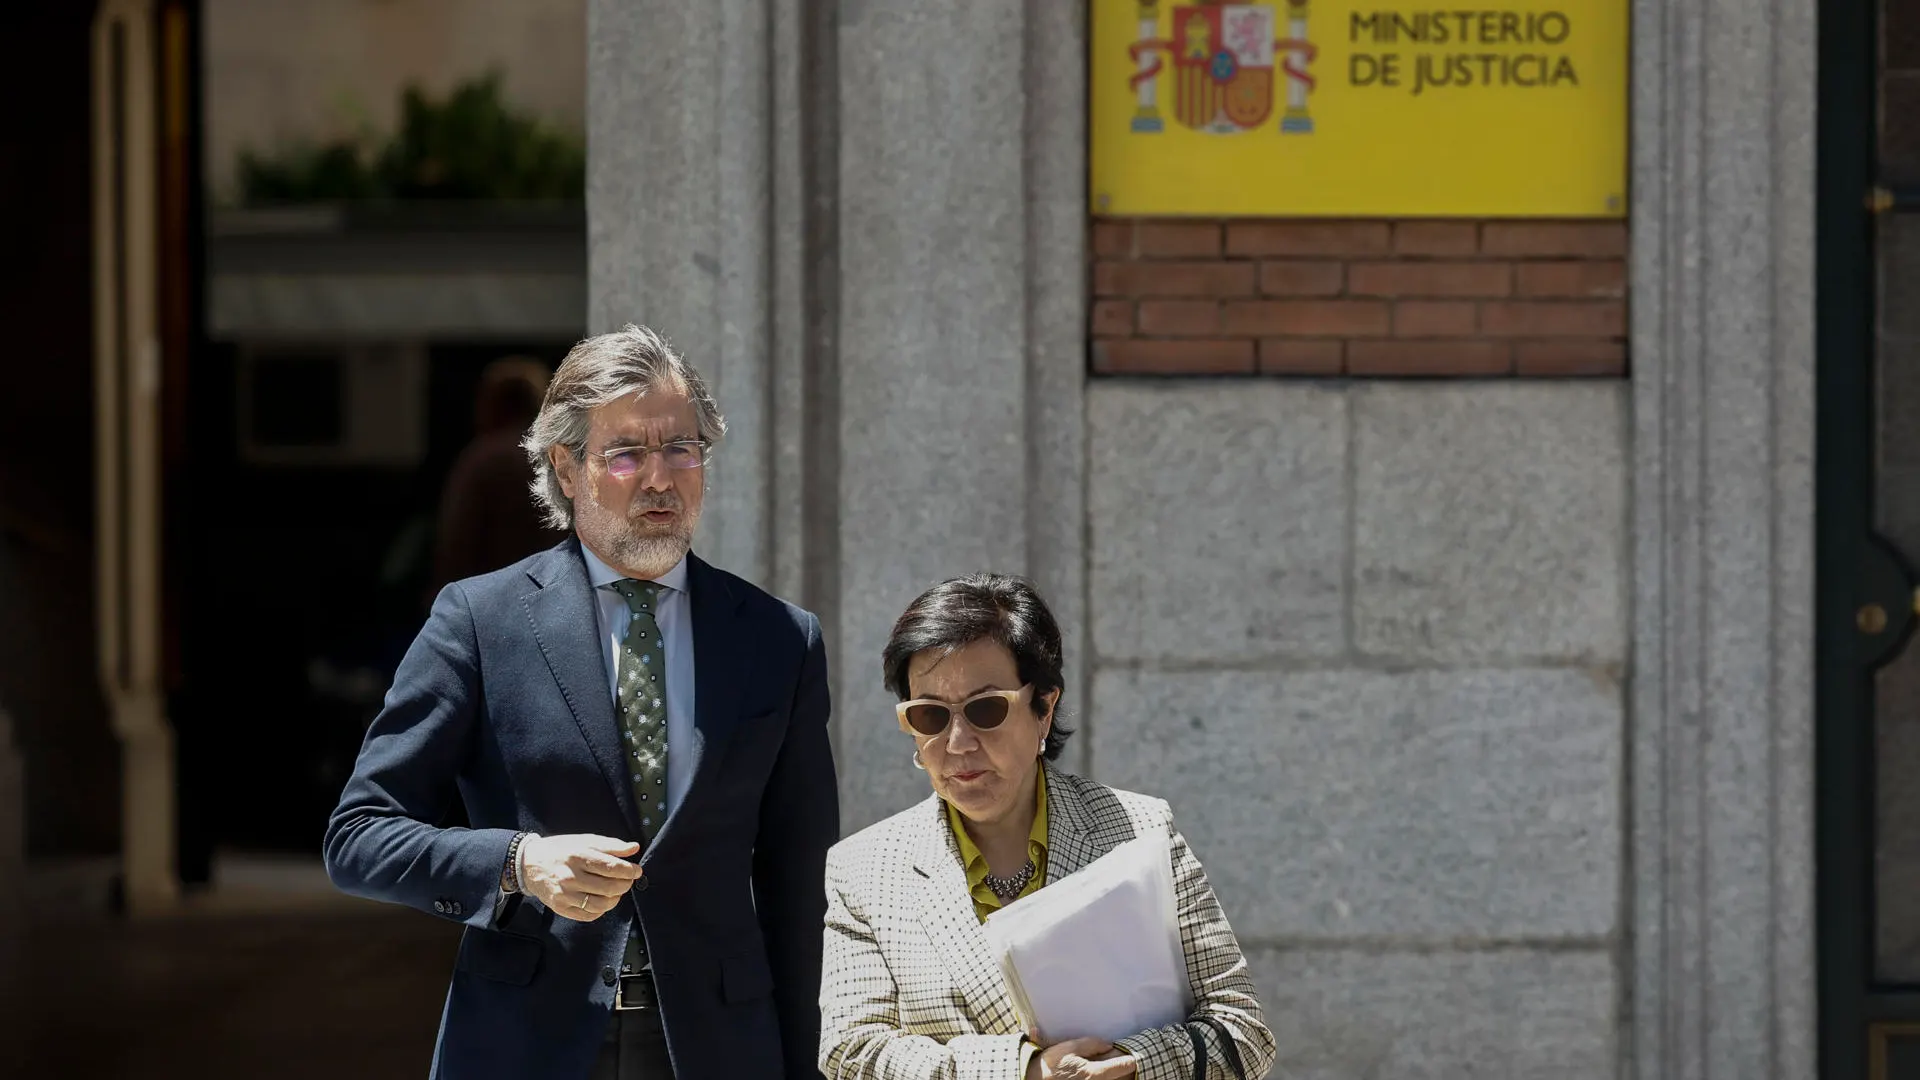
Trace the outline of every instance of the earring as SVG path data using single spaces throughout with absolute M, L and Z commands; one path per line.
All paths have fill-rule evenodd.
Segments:
M 913 767 L 920 771 L 927 771 L 920 758 L 918 748 L 911 754 L 911 760 Z
M 1045 736 L 1042 736 L 1039 741 L 1038 753 L 1044 755 L 1047 744 L 1047 740 Z

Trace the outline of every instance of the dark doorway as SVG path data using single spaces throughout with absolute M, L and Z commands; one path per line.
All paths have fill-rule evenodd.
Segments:
M 433 564 L 437 509 L 452 463 L 470 438 L 474 395 L 483 368 L 503 355 L 529 355 L 556 365 L 570 341 L 463 343 L 443 340 L 411 344 L 282 343 L 269 347 L 212 342 L 197 356 L 193 388 L 192 498 L 178 510 L 192 521 L 184 571 L 192 602 L 183 629 L 188 687 L 176 708 L 182 780 L 182 850 L 206 859 L 214 847 L 317 854 L 325 819 L 337 800 L 362 738 L 437 588 Z M 342 431 L 355 426 L 356 371 L 384 365 L 415 367 L 415 444 L 363 462 L 340 449 Z
M 1920 3 L 1892 0 L 1872 4 L 1822 3 L 1819 105 L 1818 342 L 1819 595 L 1818 599 L 1819 929 L 1822 1075 L 1830 1080 L 1920 1080 L 1920 647 L 1914 640 L 1920 590 Z
M 584 3 L 544 0 L 515 9 L 525 29 L 440 25 L 472 15 L 431 3 L 260 6 L 240 0 L 202 0 L 194 6 L 195 175 L 193 347 L 182 371 L 184 468 L 167 501 L 181 685 L 169 704 L 178 740 L 181 877 L 189 884 L 208 881 L 216 850 L 318 854 L 325 823 L 400 660 L 443 581 L 435 565 L 442 499 L 456 462 L 477 434 L 476 398 L 486 372 L 505 366 L 551 371 L 585 330 L 584 136 L 550 75 L 576 20 L 584 68 Z M 396 41 L 462 41 L 491 40 L 483 51 L 400 49 Z M 343 128 L 328 102 L 350 99 L 361 118 Z M 499 496 L 530 508 L 525 488 Z M 315 34 L 332 42 L 325 50 L 301 46 Z

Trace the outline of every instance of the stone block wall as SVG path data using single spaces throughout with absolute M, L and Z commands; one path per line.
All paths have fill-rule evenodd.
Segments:
M 1638 0 L 1633 15 L 1631 231 L 1621 222 L 1120 222 L 1087 217 L 1085 67 L 1086 4 L 905 5 L 728 0 L 696 6 L 592 0 L 589 81 L 593 327 L 655 321 L 708 366 L 741 431 L 710 501 L 704 552 L 822 613 L 832 652 L 843 825 L 853 830 L 924 795 L 878 686 L 877 649 L 900 606 L 938 577 L 986 566 L 1032 574 L 1058 610 L 1068 639 L 1073 768 L 1169 798 L 1247 944 L 1284 1056 L 1276 1075 L 1335 1080 L 1464 1076 L 1804 1080 L 1813 1070 L 1811 587 L 1814 5 L 1794 0 L 1734 20 L 1699 0 Z M 689 71 L 709 73 L 716 93 L 682 94 Z M 636 42 L 668 63 L 634 65 Z
M 1088 393 L 1088 581 L 1092 687 L 1084 724 L 1092 773 L 1101 781 L 1168 797 L 1248 950 L 1285 1054 L 1278 1076 L 1614 1076 L 1624 837 L 1624 663 L 1627 647 L 1627 398 L 1622 381 L 1326 383 L 1095 380 Z
M 1102 374 L 1260 374 L 1302 376 L 1618 376 L 1626 373 L 1625 221 L 1143 220 L 1095 218 L 1092 225 L 1091 369 Z

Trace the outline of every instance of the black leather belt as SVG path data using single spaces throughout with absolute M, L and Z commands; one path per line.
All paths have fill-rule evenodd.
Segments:
M 637 973 L 618 975 L 614 1011 L 631 1011 L 656 1010 L 658 1006 L 656 992 L 650 966 Z

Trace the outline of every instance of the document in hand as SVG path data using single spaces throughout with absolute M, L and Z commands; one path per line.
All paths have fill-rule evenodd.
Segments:
M 1170 834 L 1162 832 L 1125 842 L 1087 866 L 989 915 L 983 929 L 1009 986 L 1023 1029 L 1037 1034 L 1042 1045 L 1079 1037 L 1099 1037 L 1110 1041 L 1185 1020 L 1192 1006 L 1178 923 L 1171 868 Z

